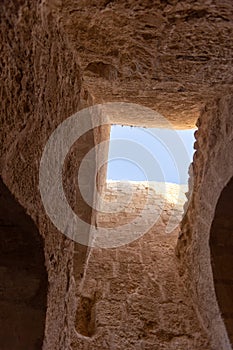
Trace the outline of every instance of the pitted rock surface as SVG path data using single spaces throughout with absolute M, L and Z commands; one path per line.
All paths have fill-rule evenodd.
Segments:
M 126 0 L 110 1 L 102 0 L 90 1 L 86 0 L 78 1 L 67 0 L 62 2 L 54 2 L 53 8 L 62 24 L 70 44 L 75 50 L 84 74 L 84 80 L 95 101 L 99 103 L 113 101 L 133 102 L 152 108 L 166 117 L 178 128 L 188 128 L 193 127 L 201 109 L 208 100 L 224 95 L 228 91 L 232 91 L 232 66 L 233 44 L 232 38 L 233 34 L 233 8 L 231 0 L 167 1 L 138 1 Z

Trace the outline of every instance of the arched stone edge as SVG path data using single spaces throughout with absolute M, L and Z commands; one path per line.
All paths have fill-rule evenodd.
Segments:
M 180 273 L 193 301 L 194 306 L 205 331 L 210 339 L 212 349 L 217 350 L 230 350 L 231 347 L 217 301 L 214 286 L 209 243 L 209 239 L 211 226 L 215 213 L 215 209 L 219 198 L 223 189 L 227 184 L 233 175 L 233 125 L 232 121 L 233 113 L 233 96 L 227 94 L 225 97 L 208 103 L 202 111 L 197 123 L 198 130 L 195 134 L 196 141 L 194 146 L 196 150 L 193 163 L 193 192 L 187 212 L 181 224 L 181 233 L 177 243 L 176 252 L 180 260 Z

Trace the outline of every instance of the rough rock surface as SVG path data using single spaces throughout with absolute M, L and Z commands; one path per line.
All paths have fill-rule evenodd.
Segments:
M 44 255 L 48 278 L 47 308 L 44 341 L 44 349 L 69 349 L 69 335 L 72 322 L 74 283 L 72 272 L 73 258 L 73 242 L 69 240 L 54 227 L 44 211 L 41 201 L 38 186 L 38 173 L 41 154 L 49 136 L 59 123 L 87 103 L 88 96 L 81 86 L 81 76 L 78 63 L 72 52 L 68 49 L 66 41 L 58 27 L 56 21 L 49 11 L 45 11 L 42 5 L 35 1 L 3 1 L 0 6 L 1 26 L 1 58 L 0 62 L 1 68 L 0 94 L 1 98 L 1 134 L 0 167 L 3 181 L 11 192 L 33 219 L 45 241 Z M 4 320 L 1 320 L 1 330 L 7 325 Z M 12 348 L 8 346 L 7 350 L 16 349 L 16 343 Z M 20 342 L 17 343 L 18 349 L 22 348 Z M 28 329 L 28 323 L 25 330 L 27 335 Z M 22 347 L 25 349 L 32 350 L 32 348 Z
M 193 171 L 194 177 L 193 195 L 187 213 L 182 222 L 181 229 L 182 234 L 178 243 L 177 252 L 180 257 L 180 273 L 193 298 L 197 309 L 202 319 L 203 324 L 210 336 L 213 349 L 231 350 L 231 348 L 222 319 L 224 320 L 232 343 L 232 224 L 232 203 L 230 199 L 232 195 L 233 155 L 232 150 L 233 130 L 232 126 L 233 106 L 232 96 L 226 96 L 220 100 L 207 105 L 198 121 L 198 130 L 196 134 L 197 140 L 195 144 L 196 152 L 194 156 Z M 219 199 L 221 207 L 216 208 Z M 225 187 L 229 182 L 229 187 Z M 213 267 L 214 277 L 212 272 Z
M 164 200 L 164 194 L 159 193 L 156 189 L 156 184 L 152 187 L 147 187 L 142 183 L 135 183 L 131 184 L 120 182 L 108 182 L 104 196 L 106 201 L 105 210 L 109 208 L 106 202 L 113 203 L 117 198 L 119 212 L 113 215 L 103 214 L 98 218 L 98 225 L 115 229 L 121 227 L 127 237 L 127 222 L 135 220 L 135 216 L 139 216 L 144 206 L 146 211 L 143 216 L 144 230 L 140 238 L 129 244 L 111 249 L 91 248 L 86 263 L 83 277 L 79 286 L 76 328 L 73 338 L 72 348 L 76 350 L 81 349 L 91 350 L 95 349 L 107 350 L 112 349 L 116 350 L 125 349 L 129 350 L 138 349 L 152 350 L 156 348 L 163 350 L 194 349 L 206 350 L 210 348 L 208 338 L 199 321 L 188 293 L 178 274 L 178 260 L 175 254 L 175 248 L 179 227 L 169 234 L 166 233 L 166 228 L 175 206 L 177 215 L 181 216 L 183 211 L 182 202 L 177 204 L 172 201 Z M 177 185 L 167 184 L 169 195 L 175 192 Z M 154 218 L 154 223 L 150 229 L 146 230 L 150 217 Z M 161 211 L 159 216 L 154 215 L 157 211 Z
M 84 73 L 84 81 L 98 103 L 109 101 L 124 101 L 137 103 L 150 107 L 165 116 L 178 128 L 188 128 L 193 127 L 201 109 L 207 101 L 222 95 L 227 91 L 232 91 L 232 67 L 233 43 L 230 39 L 233 35 L 233 9 L 231 0 L 201 0 L 197 1 L 159 0 L 149 1 L 120 0 L 116 1 L 100 0 L 91 1 L 85 0 L 80 1 L 66 0 L 52 3 L 70 43 L 80 59 L 80 65 Z
M 94 330 L 79 320 L 77 295 L 87 251 L 86 247 L 75 245 L 55 228 L 44 211 L 38 188 L 38 170 L 43 149 L 50 134 L 64 120 L 78 110 L 95 102 L 124 101 L 142 104 L 164 115 L 178 128 L 193 127 L 201 109 L 201 117 L 198 122 L 197 151 L 194 160 L 194 192 L 188 212 L 182 224 L 182 230 L 177 248 L 180 278 L 175 267 L 178 261 L 174 255 L 176 239 L 162 237 L 161 245 L 155 245 L 153 234 L 148 236 L 150 256 L 163 256 L 164 264 L 157 260 L 160 272 L 166 276 L 166 283 L 174 285 L 171 309 L 180 299 L 179 308 L 190 298 L 185 308 L 185 313 L 191 320 L 196 313 L 195 329 L 203 335 L 203 343 L 198 334 L 193 335 L 191 327 L 181 320 L 177 323 L 164 314 L 163 324 L 157 326 L 167 332 L 150 335 L 150 324 L 144 328 L 143 313 L 136 317 L 141 300 L 132 301 L 136 311 L 129 309 L 128 316 L 133 315 L 142 344 L 145 332 L 166 349 L 167 345 L 176 349 L 176 340 L 192 350 L 199 345 L 201 350 L 231 350 L 229 338 L 232 334 L 232 311 L 225 312 L 232 304 L 228 301 L 232 275 L 220 281 L 217 274 L 226 269 L 218 261 L 230 263 L 229 249 L 218 250 L 215 246 L 222 245 L 221 240 L 216 243 L 218 210 L 215 217 L 215 208 L 222 191 L 233 176 L 232 141 L 232 52 L 233 6 L 231 0 L 180 1 L 176 0 L 146 1 L 108 1 L 44 0 L 40 2 L 33 0 L 8 1 L 2 0 L 0 7 L 0 37 L 1 57 L 0 61 L 1 131 L 0 169 L 2 180 L 35 223 L 44 241 L 44 259 L 48 277 L 48 288 L 43 350 L 70 350 L 72 341 L 74 349 L 80 341 L 84 347 L 90 348 L 92 339 L 79 337 L 75 339 L 75 324 L 84 337 Z M 79 160 L 71 162 L 67 159 L 67 178 L 64 186 L 71 203 L 80 199 L 73 196 L 74 183 L 73 179 Z M 89 146 L 99 142 L 107 130 L 99 130 L 77 147 L 85 153 Z M 160 294 L 155 298 L 158 281 L 154 278 L 151 297 L 161 311 L 164 307 L 160 302 L 166 294 Z M 107 334 L 94 340 L 103 347 L 103 339 L 111 339 L 111 327 Z M 93 263 L 88 266 L 93 269 L 99 280 L 105 282 Z M 149 259 L 150 267 L 145 276 L 154 275 L 153 262 Z M 132 277 L 133 284 L 141 287 L 135 271 Z M 118 323 L 116 335 L 122 345 L 121 329 Z M 90 310 L 93 301 L 84 299 L 83 304 Z M 104 315 L 107 305 L 99 304 L 100 315 Z M 154 319 L 153 310 L 151 315 L 146 304 L 145 314 Z M 0 318 L 2 331 L 9 324 Z M 4 274 L 5 285 L 9 285 L 9 274 Z M 93 215 L 92 210 L 87 209 L 83 217 Z M 213 280 L 211 257 L 215 263 Z M 148 343 L 145 348 L 154 349 L 154 344 Z M 141 123 L 147 125 L 148 120 L 143 116 Z M 135 124 L 132 120 L 128 121 L 126 115 L 124 123 Z M 142 264 L 138 259 L 136 266 L 141 270 Z M 172 275 L 166 268 L 166 262 L 171 267 Z M 105 172 L 100 175 L 102 187 Z M 169 335 L 167 330 L 173 326 L 173 333 Z M 123 249 L 121 253 L 127 261 L 127 255 Z M 143 239 L 138 249 L 141 255 Z M 109 265 L 109 257 L 105 256 L 106 261 Z M 157 253 L 152 253 L 154 245 Z M 230 220 L 224 217 L 219 220 Z M 98 258 L 101 251 L 96 252 Z M 132 327 L 130 331 L 134 338 Z M 187 338 L 184 334 L 193 336 Z M 21 348 L 20 342 L 16 345 Z

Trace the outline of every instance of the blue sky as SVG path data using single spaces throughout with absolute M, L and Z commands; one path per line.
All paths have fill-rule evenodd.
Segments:
M 107 179 L 110 180 L 152 181 L 179 183 L 183 184 L 188 182 L 188 169 L 189 165 L 192 161 L 194 151 L 193 147 L 194 141 L 194 133 L 195 129 L 189 130 L 153 129 L 113 125 L 111 130 Z

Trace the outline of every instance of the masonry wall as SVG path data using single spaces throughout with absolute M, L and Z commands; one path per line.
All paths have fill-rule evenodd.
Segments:
M 175 216 L 182 216 L 182 199 L 179 204 L 174 204 L 175 193 L 180 186 L 167 184 L 167 194 L 171 195 L 166 199 L 161 190 L 161 184 L 155 182 L 151 188 L 145 183 L 108 182 L 104 195 L 106 202 L 102 209 L 109 209 L 109 203 L 118 203 L 118 214 L 99 214 L 98 221 L 99 227 L 106 227 L 116 229 L 122 226 L 122 233 L 125 227 L 125 235 L 131 235 L 133 232 L 127 232 L 127 224 L 131 222 L 145 210 L 143 215 L 144 227 L 141 237 L 130 243 L 114 248 L 91 248 L 86 262 L 84 275 L 79 286 L 79 292 L 76 328 L 73 339 L 72 349 L 106 350 L 135 349 L 144 349 L 151 350 L 156 348 L 166 350 L 191 349 L 210 349 L 207 337 L 198 319 L 188 292 L 178 274 L 178 261 L 175 254 L 175 248 L 179 231 L 177 226 L 170 234 L 166 233 L 166 228 L 175 206 Z M 152 217 L 154 222 L 149 229 L 145 229 Z M 156 212 L 161 213 L 157 217 Z

